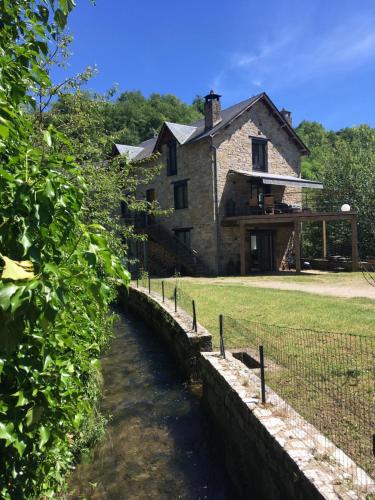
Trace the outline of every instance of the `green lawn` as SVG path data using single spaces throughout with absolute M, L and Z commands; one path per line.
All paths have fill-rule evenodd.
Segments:
M 218 347 L 218 314 L 228 315 L 234 318 L 296 328 L 348 333 L 353 333 L 361 335 L 375 335 L 375 300 L 360 298 L 350 299 L 319 295 L 296 291 L 290 291 L 251 287 L 247 287 L 240 284 L 220 283 L 209 285 L 189 280 L 179 280 L 181 288 L 196 300 L 197 315 L 198 321 L 210 331 L 214 337 L 214 343 Z

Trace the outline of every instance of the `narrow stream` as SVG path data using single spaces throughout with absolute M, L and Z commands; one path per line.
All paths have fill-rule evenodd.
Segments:
M 104 399 L 102 405 L 104 411 L 112 416 L 105 439 L 95 449 L 89 463 L 80 464 L 71 478 L 69 500 L 85 498 L 127 500 L 140 499 L 200 499 L 225 500 L 234 498 L 220 452 L 215 446 L 210 423 L 201 407 L 198 395 L 193 393 L 180 377 L 177 369 L 158 336 L 135 317 L 121 314 L 116 329 L 116 337 L 109 352 L 102 361 L 104 380 Z

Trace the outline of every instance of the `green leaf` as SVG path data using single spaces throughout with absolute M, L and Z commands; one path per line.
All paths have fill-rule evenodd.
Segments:
M 33 424 L 38 423 L 44 411 L 42 406 L 36 406 L 31 408 L 30 408 L 26 414 L 26 422 L 27 426 L 31 426 Z
M 59 0 L 59 4 L 61 8 L 61 9 L 65 15 L 68 15 L 71 10 L 75 7 L 75 2 L 72 0 Z
M 44 446 L 48 441 L 50 437 L 50 432 L 45 426 L 41 426 L 39 430 L 40 437 L 39 444 L 40 448 L 43 448 Z
M 99 359 L 92 359 L 90 363 L 93 368 L 94 366 L 94 368 L 99 370 L 101 365 L 101 364 Z
M 57 9 L 55 12 L 54 17 L 55 21 L 60 29 L 62 30 L 65 28 L 67 20 L 67 17 L 61 9 Z
M 43 136 L 44 140 L 49 147 L 53 146 L 52 145 L 52 140 L 50 131 L 46 130 L 43 131 Z
M 47 179 L 46 182 L 46 186 L 44 190 L 44 194 L 51 200 L 52 199 L 55 197 L 55 192 L 53 188 L 52 183 L 50 179 Z
M 2 284 L 0 282 L 0 307 L 5 311 L 9 308 L 10 304 L 11 297 L 16 293 L 19 288 L 19 287 L 15 285 L 10 283 Z
M 5 125 L 0 123 L 0 135 L 3 139 L 7 139 L 9 136 L 9 127 L 8 127 Z
M 12 444 L 13 447 L 17 449 L 19 455 L 21 458 L 26 448 L 26 444 L 22 441 L 19 440 L 15 440 Z
M 43 370 L 44 372 L 53 361 L 50 355 L 47 355 L 44 361 L 43 368 Z
M 21 286 L 23 287 L 19 287 L 18 291 L 12 296 L 10 301 L 11 309 L 11 313 L 13 314 L 20 306 L 26 302 L 30 302 L 32 295 L 31 290 L 28 290 L 26 286 Z
M 6 441 L 6 445 L 8 445 L 14 441 L 15 439 L 14 434 L 13 436 L 14 427 L 13 423 L 9 422 L 10 423 L 5 424 L 2 422 L 0 422 L 0 439 L 2 439 Z
M 5 362 L 5 360 L 0 358 L 0 376 L 3 371 L 4 366 Z
M 27 252 L 27 251 L 31 246 L 32 244 L 28 237 L 27 238 L 26 232 L 24 232 L 20 240 L 19 240 L 24 250 L 23 257 Z
M 11 174 L 2 168 L 0 168 L 0 176 L 9 181 L 12 182 L 16 181 L 16 178 Z M 0 126 L 1 128 L 1 124 Z
M 44 267 L 44 272 L 50 273 L 57 276 L 59 272 L 59 270 L 58 268 L 55 264 L 51 263 L 47 263 Z
M 90 267 L 95 267 L 97 261 L 96 254 L 92 252 L 85 252 L 84 257 Z M 91 246 L 93 246 L 92 244 Z
M 25 396 L 22 390 L 13 394 L 13 396 L 18 396 L 18 400 L 16 404 L 16 407 L 23 406 L 29 403 L 29 401 Z

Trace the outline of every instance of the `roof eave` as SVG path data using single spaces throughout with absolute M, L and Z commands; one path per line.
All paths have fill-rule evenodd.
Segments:
M 264 91 L 262 94 L 262 98 L 266 98 L 265 99 L 267 103 L 274 113 L 275 117 L 277 117 L 285 128 L 293 138 L 300 147 L 300 153 L 303 155 L 309 155 L 310 151 L 306 145 L 298 135 L 294 129 L 282 115 L 270 98 Z

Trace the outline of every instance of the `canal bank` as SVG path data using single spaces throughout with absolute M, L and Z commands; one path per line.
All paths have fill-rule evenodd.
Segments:
M 71 477 L 69 499 L 91 498 L 96 499 L 196 499 L 229 500 L 235 498 L 224 466 L 224 462 L 212 432 L 212 427 L 201 407 L 199 395 L 184 382 L 172 357 L 168 355 L 154 331 L 132 315 L 119 313 L 119 321 L 115 328 L 115 336 L 110 350 L 102 361 L 104 384 L 103 412 L 112 416 L 104 439 L 95 449 L 89 462 L 80 464 Z

